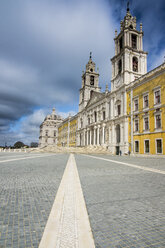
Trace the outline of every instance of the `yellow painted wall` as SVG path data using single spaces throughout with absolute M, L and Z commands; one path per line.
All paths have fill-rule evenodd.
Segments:
M 165 74 L 163 71 L 162 74 L 158 76 L 153 77 L 152 79 L 147 82 L 143 82 L 143 84 L 139 84 L 137 87 L 133 88 L 133 99 L 138 96 L 139 100 L 139 109 L 137 114 L 139 119 L 139 131 L 138 136 L 134 134 L 133 139 L 133 145 L 135 140 L 139 140 L 139 152 L 140 154 L 144 154 L 144 140 L 149 138 L 150 142 L 150 154 L 156 154 L 156 139 L 162 139 L 163 147 L 163 153 L 165 156 Z M 160 86 L 161 92 L 161 103 L 160 107 L 161 113 L 161 123 L 162 125 L 161 132 L 156 132 L 155 127 L 155 117 L 154 113 L 156 108 L 155 109 L 154 102 L 154 88 L 158 87 L 159 86 Z M 144 117 L 143 102 L 143 96 L 145 92 L 149 92 L 149 108 L 148 112 L 149 118 L 149 133 L 144 134 L 146 133 L 143 131 L 144 120 L 143 115 Z M 129 138 L 128 136 L 129 144 L 131 141 L 131 127 L 130 123 L 131 103 L 131 97 L 130 95 L 131 91 L 130 88 L 127 94 L 127 114 L 129 115 L 128 132 Z M 134 109 L 134 103 L 133 105 L 133 111 Z
M 63 143 L 65 147 L 66 145 L 67 147 L 68 133 L 68 120 L 69 119 L 65 120 L 64 121 L 60 126 L 58 129 L 58 146 L 62 146 Z M 77 123 L 77 117 L 73 118 L 71 118 L 70 120 L 70 124 L 69 141 L 69 146 L 76 146 L 76 139 Z
M 139 152 L 140 154 L 144 154 L 145 153 L 144 146 L 144 140 L 149 140 L 150 144 L 150 150 L 149 154 L 153 154 L 152 155 L 156 154 L 156 139 L 158 139 L 162 138 L 163 146 L 163 155 L 165 155 L 165 133 L 156 133 L 154 134 L 149 134 L 137 136 L 134 136 L 134 142 L 135 140 L 139 141 L 139 149 L 140 147 Z

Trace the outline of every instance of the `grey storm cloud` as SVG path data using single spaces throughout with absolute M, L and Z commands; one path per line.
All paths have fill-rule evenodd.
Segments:
M 105 89 L 105 83 L 110 83 L 111 71 L 110 59 L 114 54 L 114 29 L 120 29 L 120 19 L 123 19 L 126 11 L 126 1 L 104 0 L 77 1 L 55 0 L 20 0 L 10 1 L 2 0 L 0 4 L 0 144 L 4 143 L 4 139 L 8 139 L 10 143 L 21 139 L 27 143 L 39 136 L 39 125 L 43 120 L 45 115 L 49 113 L 52 107 L 57 107 L 58 112 L 65 116 L 70 111 L 76 112 L 78 105 L 79 89 L 81 86 L 81 76 L 89 57 L 89 52 L 93 51 L 93 59 L 99 67 L 100 79 L 100 85 Z M 153 54 L 149 57 L 155 62 L 150 63 L 150 68 L 160 63 L 165 47 L 160 45 L 164 36 L 162 29 L 165 21 L 163 0 L 154 5 L 155 1 L 130 1 L 130 5 L 132 14 L 137 15 L 138 26 L 140 21 L 143 21 L 144 31 L 145 35 L 144 40 L 144 47 Z

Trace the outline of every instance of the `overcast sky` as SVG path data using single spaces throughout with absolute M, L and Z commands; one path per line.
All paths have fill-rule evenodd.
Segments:
M 39 133 L 39 126 L 43 120 L 46 114 L 51 113 L 53 107 L 55 107 L 57 112 L 65 117 L 71 112 L 73 114 L 78 111 L 79 89 L 81 86 L 81 75 L 89 58 L 90 50 L 93 55 L 93 60 L 99 68 L 100 78 L 100 85 L 104 91 L 107 82 L 110 89 L 111 69 L 110 59 L 114 54 L 114 41 L 113 41 L 115 29 L 120 30 L 120 22 L 126 13 L 126 0 L 85 0 L 81 1 L 75 0 L 1 0 L 0 3 L 0 145 L 9 145 L 14 143 L 19 140 L 27 144 L 33 141 L 38 141 Z M 149 52 L 148 59 L 148 71 L 159 65 L 164 61 L 165 51 L 165 34 L 164 30 L 165 22 L 165 0 L 131 0 L 130 5 L 131 13 L 137 17 L 137 24 L 143 23 L 144 37 L 144 50 Z

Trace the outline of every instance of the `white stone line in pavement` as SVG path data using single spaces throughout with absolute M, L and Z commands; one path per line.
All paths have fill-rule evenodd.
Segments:
M 75 155 L 71 154 L 68 160 L 66 168 L 62 179 L 50 214 L 40 243 L 39 248 L 95 248 L 94 242 L 88 217 L 87 211 L 83 195 L 79 177 L 74 156 Z
M 20 159 L 20 157 L 13 159 L 4 160 L 0 161 L 0 163 L 10 162 L 15 161 L 28 159 L 37 158 L 46 157 L 51 156 L 55 156 L 56 154 L 51 155 L 53 154 L 49 155 L 41 155 L 37 156 L 39 155 L 35 156 L 31 156 L 27 157 L 27 156 L 22 158 L 22 156 Z
M 156 173 L 163 174 L 165 175 L 165 171 L 160 170 L 152 168 L 148 168 L 143 166 L 139 166 L 134 164 L 127 163 L 119 161 L 117 161 L 113 160 L 100 157 L 98 157 L 90 155 L 84 155 L 83 153 L 83 156 L 91 157 L 93 158 L 102 160 L 115 163 L 120 164 L 121 164 L 131 167 L 138 169 L 144 170 L 147 171 Z
M 7 156 L 9 155 L 0 156 L 0 159 L 4 159 L 5 157 L 5 159 L 8 158 L 21 158 L 26 156 L 24 155 L 26 155 L 27 158 L 28 156 L 28 154 L 20 154 L 21 155 L 15 155 Z M 0 160 L 0 161 L 1 161 L 2 160 Z

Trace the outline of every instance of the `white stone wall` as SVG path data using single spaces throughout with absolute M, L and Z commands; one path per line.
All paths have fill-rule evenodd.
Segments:
M 51 115 L 46 116 L 46 117 L 43 123 L 41 124 L 40 129 L 39 146 L 42 147 L 50 145 L 57 145 L 58 133 L 58 126 L 62 121 L 63 119 L 59 116 L 55 114 L 55 109 L 53 109 L 53 111 Z

